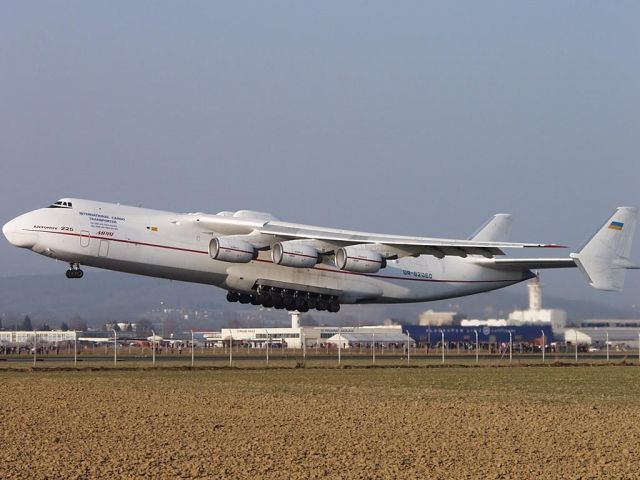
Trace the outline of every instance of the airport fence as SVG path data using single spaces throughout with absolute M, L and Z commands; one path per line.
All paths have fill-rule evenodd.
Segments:
M 206 344 L 191 344 L 173 345 L 167 344 L 143 345 L 106 342 L 102 344 L 68 342 L 10 345 L 0 344 L 0 369 L 35 367 L 39 368 L 74 367 L 78 368 L 107 367 L 143 368 L 162 367 L 186 368 L 191 367 L 280 368 L 385 367 L 456 366 L 486 366 L 617 363 L 640 364 L 640 352 L 636 350 L 623 350 L 615 349 L 592 351 L 575 351 L 575 345 L 562 345 L 552 349 L 532 348 L 523 344 L 503 345 L 480 345 L 477 350 L 467 344 L 421 345 L 408 347 L 404 345 L 354 345 L 347 348 L 326 344 L 295 348 L 263 345 L 259 348 L 243 342 L 234 342 L 231 347 L 227 341 L 224 345 Z

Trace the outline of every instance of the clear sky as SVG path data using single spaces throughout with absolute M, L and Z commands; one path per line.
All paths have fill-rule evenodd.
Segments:
M 374 231 L 435 236 L 466 236 L 494 212 L 515 214 L 513 240 L 561 242 L 577 248 L 618 205 L 640 205 L 640 3 L 635 1 L 502 1 L 380 2 L 366 1 L 90 2 L 40 2 L 4 1 L 0 8 L 0 222 L 68 195 L 180 211 L 216 211 L 249 208 L 269 211 L 286 220 Z M 625 294 L 592 293 L 578 272 L 547 272 L 544 283 L 555 296 L 585 297 L 611 303 L 640 303 L 640 272 L 630 272 Z M 12 247 L 3 238 L 0 242 L 0 275 L 64 272 L 66 266 Z M 640 263 L 640 234 L 632 252 Z

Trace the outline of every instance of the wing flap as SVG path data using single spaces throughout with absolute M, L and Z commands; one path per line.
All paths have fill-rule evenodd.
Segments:
M 572 268 L 577 266 L 575 262 L 572 258 L 527 258 L 515 259 L 511 258 L 499 259 L 491 258 L 493 259 L 478 259 L 477 264 L 499 270 L 520 271 L 544 269 L 563 268 Z

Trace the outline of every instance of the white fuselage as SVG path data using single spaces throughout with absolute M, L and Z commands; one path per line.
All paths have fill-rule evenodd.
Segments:
M 306 291 L 334 292 L 340 303 L 387 303 L 420 302 L 462 296 L 509 286 L 532 277 L 529 271 L 507 271 L 488 268 L 475 262 L 474 256 L 437 258 L 427 255 L 389 260 L 386 267 L 374 274 L 343 271 L 336 268 L 330 256 L 312 268 L 295 268 L 273 264 L 268 251 L 260 252 L 258 258 L 247 263 L 229 263 L 211 259 L 208 245 L 216 232 L 208 231 L 193 221 L 193 214 L 182 214 L 72 198 L 72 207 L 42 208 L 17 217 L 3 226 L 3 233 L 12 244 L 63 261 L 123 272 L 212 285 L 237 292 L 251 293 L 258 284 L 274 285 Z

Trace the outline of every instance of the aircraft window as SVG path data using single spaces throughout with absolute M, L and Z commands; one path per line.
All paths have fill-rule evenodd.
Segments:
M 56 201 L 47 208 L 66 208 L 64 207 L 71 208 L 72 206 L 72 202 L 60 201 Z

